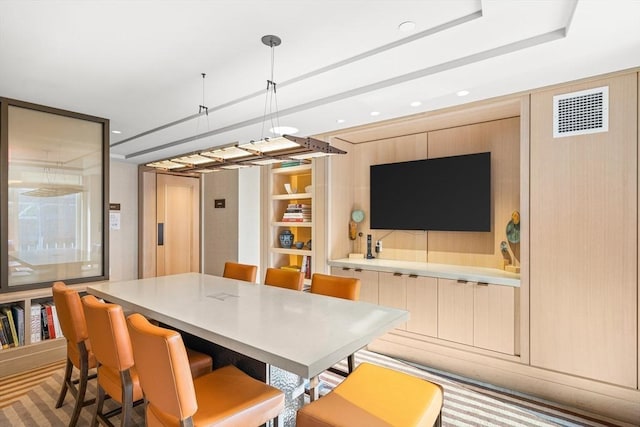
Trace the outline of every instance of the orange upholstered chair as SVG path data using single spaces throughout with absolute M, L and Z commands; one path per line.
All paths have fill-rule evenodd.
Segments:
M 93 348 L 98 364 L 98 399 L 92 425 L 97 426 L 99 421 L 108 423 L 107 418 L 115 413 L 104 414 L 102 410 L 106 394 L 121 405 L 121 426 L 129 426 L 134 402 L 142 402 L 143 396 L 134 362 L 133 353 L 125 318 L 122 307 L 118 305 L 101 302 L 91 294 L 82 298 L 89 336 L 93 344 Z
M 413 376 L 384 367 L 367 363 L 363 363 L 347 378 L 332 391 L 323 397 L 301 408 L 297 413 L 296 426 L 301 427 L 364 426 L 377 426 L 428 427 L 441 425 L 441 412 L 443 404 L 443 392 L 441 386 Z
M 233 262 L 226 262 L 223 273 L 223 277 L 255 283 L 257 274 L 257 266 L 237 263 Z
M 127 321 L 135 358 L 146 400 L 146 425 L 150 427 L 161 426 L 202 426 L 209 425 L 260 426 L 272 418 L 278 426 L 277 418 L 284 407 L 284 393 L 247 375 L 232 365 L 217 369 L 208 374 L 192 380 L 189 370 L 185 348 L 181 336 L 175 331 L 153 325 L 141 315 L 136 313 L 129 316 Z
M 312 293 L 352 300 L 358 300 L 360 291 L 361 284 L 360 279 L 336 276 L 314 273 L 312 277 L 310 292 Z M 348 358 L 348 374 L 353 371 L 355 362 L 353 353 Z M 331 370 L 340 374 L 345 373 L 332 369 Z
M 95 399 L 85 400 L 88 379 L 95 378 L 95 375 L 89 376 L 88 371 L 96 367 L 96 359 L 92 351 L 88 336 L 87 327 L 80 297 L 77 291 L 67 287 L 63 282 L 55 282 L 52 287 L 53 298 L 62 331 L 67 342 L 67 357 L 65 374 L 61 390 L 55 407 L 60 408 L 64 402 L 68 389 L 76 400 L 72 415 L 68 427 L 74 427 L 78 420 L 82 407 L 94 403 Z M 79 370 L 79 380 L 71 380 L 73 367 Z
M 301 291 L 303 289 L 304 275 L 303 273 L 297 271 L 272 268 L 268 268 L 265 275 L 264 284 L 288 289 Z

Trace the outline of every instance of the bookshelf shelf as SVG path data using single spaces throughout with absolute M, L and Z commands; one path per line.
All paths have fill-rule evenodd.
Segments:
M 282 268 L 298 268 L 302 271 L 309 270 L 305 275 L 310 279 L 310 273 L 313 268 L 313 250 L 308 248 L 307 243 L 314 238 L 314 232 L 313 211 L 314 207 L 313 174 L 313 163 L 305 163 L 300 165 L 283 167 L 272 166 L 269 170 L 268 198 L 269 202 L 268 213 L 269 219 L 267 245 L 267 267 Z M 302 242 L 306 245 L 301 249 L 297 249 L 294 245 L 290 248 L 282 248 L 279 239 L 279 234 L 286 230 L 290 230 L 294 235 L 293 242 Z M 295 218 L 304 219 L 304 221 L 283 221 L 283 218 Z M 288 194 L 289 189 L 294 189 L 299 192 Z

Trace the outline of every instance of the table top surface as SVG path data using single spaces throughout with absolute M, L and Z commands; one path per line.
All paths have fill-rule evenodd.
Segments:
M 196 273 L 187 273 L 176 275 L 119 282 L 112 282 L 87 286 L 87 292 L 164 323 L 268 364 L 273 365 L 306 378 L 311 378 L 363 347 L 379 336 L 408 319 L 408 311 L 357 301 L 353 301 L 278 288 Z

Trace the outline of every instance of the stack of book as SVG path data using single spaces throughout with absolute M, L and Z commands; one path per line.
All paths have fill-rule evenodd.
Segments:
M 25 331 L 24 326 L 24 309 L 18 305 L 14 305 L 12 306 L 4 306 L 0 308 L 0 349 L 20 346 L 24 345 L 24 335 Z
M 292 203 L 288 205 L 282 219 L 283 222 L 311 222 L 311 205 L 305 204 Z

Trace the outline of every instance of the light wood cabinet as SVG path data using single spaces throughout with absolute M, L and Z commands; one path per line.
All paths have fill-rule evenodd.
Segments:
M 437 337 L 438 329 L 438 282 L 436 278 L 420 276 L 408 275 L 406 281 L 406 308 L 410 313 L 410 318 L 406 326 L 407 331 L 419 334 L 433 337 Z
M 438 278 L 438 338 L 463 344 L 473 345 L 474 303 L 474 282 L 460 281 Z
M 516 321 L 516 298 L 518 293 L 516 288 L 479 283 L 474 286 L 473 328 L 473 346 L 512 355 L 520 352 L 515 348 L 517 326 Z
M 359 278 L 361 282 L 360 297 L 360 301 L 370 302 L 368 303 L 378 304 L 378 271 L 348 268 L 332 267 L 331 270 L 331 274 L 333 275 L 345 277 L 352 277 Z
M 379 272 L 379 279 L 378 283 L 379 289 L 379 304 L 385 306 L 406 310 L 406 275 L 398 273 Z M 406 322 L 397 326 L 396 329 L 402 330 L 406 330 Z

